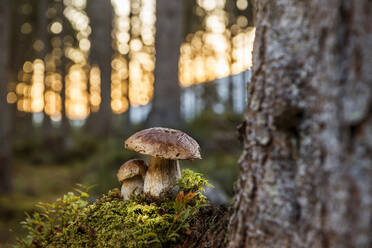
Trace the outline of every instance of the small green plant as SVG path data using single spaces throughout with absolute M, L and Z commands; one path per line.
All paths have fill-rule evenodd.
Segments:
M 23 224 L 30 232 L 25 239 L 19 239 L 17 247 L 45 247 L 56 248 L 69 247 L 73 248 L 88 247 L 127 247 L 131 248 L 152 247 L 170 247 L 183 241 L 190 230 L 190 225 L 200 209 L 208 205 L 208 201 L 200 192 L 207 186 L 211 186 L 203 176 L 190 170 L 184 170 L 182 178 L 178 180 L 179 193 L 174 197 L 169 197 L 153 202 L 143 196 L 134 196 L 128 201 L 122 201 L 119 189 L 114 189 L 91 205 L 87 204 L 88 188 L 78 189 L 78 194 L 69 193 L 52 204 L 40 203 L 40 212 L 35 212 L 32 216 L 28 215 Z
M 17 240 L 18 244 L 16 247 L 44 247 L 48 244 L 50 237 L 66 231 L 67 226 L 72 223 L 72 221 L 79 212 L 88 205 L 87 199 L 89 196 L 88 191 L 90 188 L 78 184 L 79 188 L 74 190 L 77 192 L 70 192 L 58 199 L 53 203 L 43 203 L 41 202 L 35 205 L 40 210 L 35 212 L 31 215 L 26 212 L 26 220 L 21 222 L 21 223 L 25 229 L 29 232 L 26 238 Z
M 186 192 L 196 192 L 203 191 L 205 187 L 214 187 L 210 184 L 209 184 L 207 179 L 200 173 L 195 172 L 189 169 L 187 169 L 182 171 L 182 177 L 178 180 L 176 184 L 180 187 L 180 189 Z
M 196 197 L 194 197 L 194 200 L 196 200 L 198 204 L 202 204 L 207 200 L 206 198 L 201 192 L 205 190 L 205 187 L 213 187 L 213 185 L 209 184 L 207 179 L 200 173 L 198 173 L 188 169 L 182 171 L 182 176 L 176 183 L 176 185 L 180 188 L 180 192 L 182 192 L 183 191 L 186 195 L 191 192 L 196 194 Z

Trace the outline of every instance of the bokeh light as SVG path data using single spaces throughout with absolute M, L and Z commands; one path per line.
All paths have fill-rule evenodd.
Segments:
M 201 16 L 204 20 L 204 28 L 194 33 L 188 34 L 185 41 L 181 46 L 180 50 L 179 69 L 179 79 L 181 86 L 186 87 L 196 84 L 207 82 L 233 74 L 242 72 L 250 68 L 252 64 L 252 53 L 255 28 L 247 27 L 248 21 L 245 16 L 239 16 L 236 20 L 235 24 L 228 28 L 229 15 L 226 11 L 226 0 L 197 0 L 198 7 L 195 9 L 196 15 Z M 247 0 L 237 0 L 237 6 L 240 11 L 247 8 Z
M 111 92 L 111 106 L 114 113 L 121 113 L 127 111 L 129 104 L 133 106 L 146 105 L 152 99 L 154 78 L 153 73 L 155 65 L 154 47 L 155 37 L 155 20 L 156 0 L 112 0 L 115 15 L 114 24 L 114 33 L 113 31 L 114 41 L 115 55 L 112 61 Z
M 66 114 L 69 119 L 84 119 L 92 112 L 97 112 L 100 108 L 101 100 L 101 76 L 100 68 L 96 65 L 91 66 L 89 62 L 89 56 L 91 45 L 90 35 L 91 31 L 90 21 L 85 9 L 87 4 L 87 0 L 66 0 L 55 2 L 49 7 L 46 14 L 50 20 L 48 28 L 50 35 L 50 44 L 46 44 L 44 40 L 36 38 L 32 44 L 34 51 L 40 52 L 47 48 L 49 49 L 44 58 L 24 62 L 22 69 L 18 74 L 18 81 L 13 90 L 9 90 L 7 97 L 8 103 L 17 103 L 18 110 L 28 112 L 39 112 L 43 111 L 53 120 L 60 120 L 62 115 Z M 255 29 L 249 26 L 247 16 L 242 12 L 249 8 L 247 0 L 238 0 L 234 3 L 238 14 L 233 19 L 227 11 L 226 0 L 196 0 L 197 4 L 194 9 L 194 14 L 202 19 L 202 25 L 195 32 L 189 33 L 180 48 L 179 69 L 179 81 L 181 86 L 185 87 L 211 81 L 244 71 L 250 68 L 252 64 L 252 51 Z M 124 113 L 132 106 L 146 105 L 152 100 L 154 92 L 155 44 L 156 0 L 111 0 L 114 13 L 112 36 L 113 40 L 114 55 L 111 62 L 112 71 L 111 76 L 111 108 L 114 114 Z M 65 34 L 64 22 L 58 16 L 56 4 L 63 4 L 63 14 L 73 29 L 73 33 Z M 21 33 L 26 34 L 31 33 L 34 27 L 28 22 L 24 22 L 21 26 Z M 29 12 L 31 5 L 24 5 L 24 11 Z
M 61 23 L 57 21 L 55 22 L 53 22 L 50 28 L 51 32 L 55 34 L 58 34 L 62 32 L 63 27 Z
M 22 34 L 30 34 L 32 31 L 32 25 L 29 23 L 28 22 L 24 23 L 21 27 L 21 30 L 20 30 Z
M 100 90 L 97 92 L 97 82 L 100 86 L 99 72 L 99 68 L 95 66 L 90 69 L 89 60 L 90 44 L 89 37 L 91 33 L 91 28 L 89 22 L 89 18 L 85 10 L 86 6 L 86 0 L 65 0 L 64 15 L 70 23 L 75 32 L 75 37 L 66 37 L 64 55 L 74 63 L 68 68 L 67 74 L 65 77 L 65 93 L 66 97 L 64 105 L 67 117 L 72 120 L 82 120 L 88 117 L 91 111 L 91 107 L 97 112 L 101 101 L 93 100 L 97 98 L 97 93 L 100 98 Z M 89 84 L 90 93 L 88 87 L 88 82 Z M 75 39 L 77 43 L 74 42 Z
M 248 1 L 246 0 L 237 0 L 236 3 L 237 8 L 242 11 L 246 9 L 247 9 L 248 5 Z
M 89 97 L 87 83 L 88 79 L 86 70 L 85 70 L 83 65 L 79 64 L 75 64 L 70 67 L 68 72 L 65 78 L 66 88 L 66 98 L 65 102 L 66 114 L 69 119 L 76 120 L 81 120 L 87 118 L 90 112 L 89 103 Z
M 93 112 L 98 112 L 101 101 L 101 78 L 99 66 L 95 65 L 91 68 L 89 76 L 89 83 L 90 87 L 89 90 L 90 94 L 89 98 L 91 110 Z

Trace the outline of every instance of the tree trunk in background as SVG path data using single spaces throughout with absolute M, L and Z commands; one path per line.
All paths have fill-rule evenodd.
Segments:
M 213 82 L 204 83 L 201 88 L 202 90 L 201 96 L 203 103 L 203 111 L 208 111 L 213 112 L 214 110 L 214 105 L 219 102 L 218 101 L 217 86 L 217 82 L 215 81 L 211 81 Z
M 66 57 L 64 54 L 66 47 L 64 42 L 64 38 L 67 34 L 67 30 L 68 20 L 65 18 L 63 13 L 65 5 L 64 4 L 62 0 L 57 6 L 57 15 L 61 17 L 60 18 L 62 22 L 63 29 L 61 33 L 60 32 L 59 37 L 62 41 L 62 48 L 63 54 L 61 58 L 61 71 L 62 81 L 61 100 L 62 104 L 61 115 L 62 115 L 61 120 L 60 134 L 66 142 L 66 138 L 70 135 L 70 128 L 68 120 L 66 113 L 66 108 L 65 104 L 66 98 L 66 82 L 65 78 L 67 73 L 68 67 L 68 65 Z
M 20 32 L 22 24 L 28 21 L 28 19 L 32 13 L 26 15 L 22 13 L 20 6 L 22 4 L 22 0 L 16 0 L 12 1 L 9 1 L 10 6 L 7 8 L 11 8 L 10 18 L 11 18 L 12 27 L 10 31 L 11 36 L 9 37 L 10 41 L 9 46 L 10 51 L 8 53 L 13 56 L 9 56 L 9 69 L 12 75 L 15 76 L 10 79 L 18 82 L 17 76 L 19 71 L 22 70 L 23 65 L 26 60 L 31 60 L 35 57 L 34 49 L 32 49 L 32 44 L 35 38 L 35 32 L 31 32 L 30 34 L 24 34 Z M 32 114 L 30 113 L 17 111 L 15 114 L 15 122 L 13 123 L 12 130 L 13 137 L 30 137 L 34 132 L 34 128 L 32 124 Z
M 8 79 L 8 57 L 9 45 L 8 41 L 9 33 L 9 0 L 2 0 L 0 3 L 0 47 L 1 51 L 0 58 L 0 195 L 11 191 L 11 179 L 10 156 L 10 148 L 9 144 L 10 140 L 9 136 L 10 132 L 9 113 L 9 107 L 6 100 L 7 93 Z
M 39 39 L 43 42 L 44 46 L 42 50 L 37 54 L 37 58 L 39 58 L 45 62 L 45 58 L 47 54 L 49 51 L 49 43 L 48 20 L 47 16 L 48 6 L 48 0 L 39 0 L 37 3 L 37 24 L 36 28 L 37 32 L 37 39 Z M 50 117 L 44 113 L 44 117 L 41 130 L 43 138 L 48 138 L 51 134 L 52 129 Z
M 248 0 L 247 15 L 248 22 L 248 26 L 252 26 L 252 27 L 256 26 L 256 22 L 257 4 L 257 0 Z
M 372 2 L 367 0 L 357 1 L 346 1 L 342 0 L 324 1 L 308 0 L 304 1 L 286 0 L 275 1 L 263 0 L 258 2 L 258 10 L 252 83 L 248 90 L 248 105 L 242 135 L 245 141 L 243 154 L 240 161 L 241 172 L 229 227 L 229 247 L 372 247 L 372 117 L 371 113 L 372 93 Z
M 37 12 L 38 10 L 37 17 L 37 39 L 39 39 L 43 42 L 44 46 L 42 50 L 39 52 L 38 57 L 44 60 L 49 50 L 49 42 L 48 21 L 47 15 L 48 7 L 48 0 L 39 0 L 37 3 Z
M 229 75 L 228 78 L 228 97 L 227 104 L 226 108 L 228 112 L 233 113 L 234 111 L 234 86 L 233 75 Z
M 152 104 L 152 110 L 149 116 L 148 124 L 152 126 L 158 126 L 177 127 L 180 123 L 180 94 L 181 90 L 178 82 L 178 61 L 180 53 L 180 46 L 182 42 L 184 25 L 183 16 L 184 3 L 180 0 L 175 1 L 163 0 L 156 0 L 156 13 L 157 18 L 156 25 L 156 41 L 155 45 L 156 51 L 155 81 L 154 86 L 154 98 Z
M 106 135 L 110 130 L 112 121 L 111 102 L 111 58 L 113 53 L 111 31 L 112 31 L 113 11 L 111 1 L 93 0 L 89 0 L 87 8 L 90 19 L 92 30 L 91 38 L 92 42 L 90 60 L 92 65 L 98 65 L 101 71 L 101 102 L 99 112 L 91 114 L 88 120 L 88 127 L 94 135 Z

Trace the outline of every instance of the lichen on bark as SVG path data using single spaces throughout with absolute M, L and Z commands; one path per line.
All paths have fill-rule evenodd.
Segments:
M 248 104 L 242 136 L 244 140 L 244 149 L 240 162 L 240 177 L 230 219 L 228 247 L 369 247 L 372 243 L 372 179 L 371 129 L 372 131 L 371 99 L 372 75 L 367 68 L 372 68 L 372 52 L 370 48 L 372 43 L 371 15 L 372 5 L 371 1 L 325 1 L 311 0 L 305 1 L 283 0 L 273 1 L 263 0 L 258 2 L 252 83 L 248 87 Z

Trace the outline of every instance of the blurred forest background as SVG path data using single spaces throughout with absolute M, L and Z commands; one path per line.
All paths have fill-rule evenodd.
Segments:
M 242 148 L 235 135 L 236 127 L 242 120 L 245 107 L 245 85 L 250 81 L 251 54 L 254 37 L 254 6 L 249 0 L 88 0 L 1 0 L 0 5 L 0 194 L 0 247 L 14 241 L 14 236 L 21 232 L 19 223 L 24 217 L 24 211 L 32 211 L 34 204 L 40 201 L 52 201 L 64 193 L 72 190 L 76 184 L 97 185 L 91 192 L 97 196 L 118 185 L 115 177 L 116 171 L 123 162 L 139 155 L 123 149 L 124 140 L 134 132 L 149 126 L 160 126 L 177 128 L 186 132 L 201 144 L 203 160 L 190 162 L 185 160 L 181 166 L 204 173 L 216 187 L 223 202 L 233 196 L 233 184 L 237 176 L 237 162 Z

